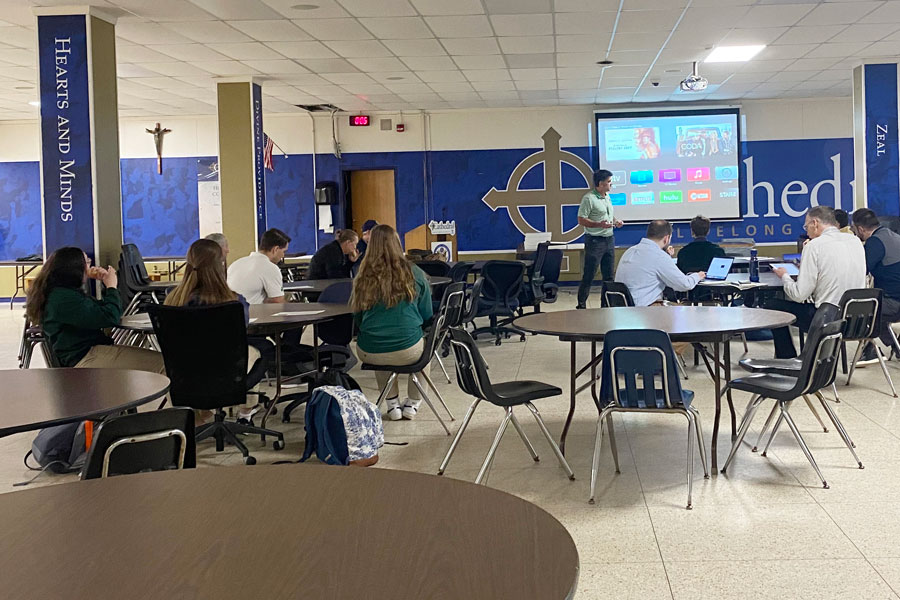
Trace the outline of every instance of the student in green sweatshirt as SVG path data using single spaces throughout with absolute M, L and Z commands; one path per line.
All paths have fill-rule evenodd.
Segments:
M 117 287 L 117 274 L 113 267 L 102 268 L 90 266 L 90 260 L 80 248 L 64 247 L 52 253 L 45 262 L 28 295 L 26 310 L 28 318 L 41 327 L 62 367 L 122 368 L 164 373 L 164 362 L 160 353 L 130 346 L 113 346 L 113 340 L 102 331 L 118 325 L 123 311 L 121 299 Z M 98 300 L 85 294 L 84 285 L 89 277 L 103 283 L 102 299 Z
M 415 363 L 421 358 L 424 346 L 422 325 L 433 317 L 431 291 L 425 273 L 405 258 L 397 233 L 391 226 L 381 224 L 372 229 L 366 252 L 354 281 L 350 304 L 358 328 L 358 353 L 361 360 L 370 364 L 403 366 Z M 407 388 L 407 398 L 401 403 L 396 379 L 387 398 L 387 415 L 390 420 L 413 419 L 421 402 L 419 393 L 410 377 Z M 379 389 L 383 389 L 390 375 L 386 372 L 375 371 Z

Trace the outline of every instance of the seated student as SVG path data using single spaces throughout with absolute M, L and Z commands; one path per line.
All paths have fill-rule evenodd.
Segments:
M 883 291 L 880 338 L 886 347 L 894 349 L 895 353 L 900 357 L 900 348 L 895 347 L 894 341 L 889 330 L 891 324 L 900 321 L 900 235 L 886 227 L 882 226 L 876 214 L 870 209 L 862 208 L 853 212 L 853 223 L 859 237 L 864 243 L 866 269 L 874 277 L 874 287 L 879 288 Z M 863 361 L 877 359 L 874 351 L 871 347 L 867 347 L 862 357 Z
M 707 236 L 710 230 L 711 222 L 709 218 L 699 215 L 691 220 L 690 224 L 693 240 L 679 251 L 677 257 L 677 266 L 684 273 L 690 273 L 704 271 L 708 268 L 713 258 L 725 257 L 725 250 L 714 243 L 707 241 Z
M 231 290 L 226 282 L 225 257 L 222 247 L 214 241 L 207 239 L 202 239 L 194 242 L 188 250 L 184 276 L 180 284 L 167 295 L 164 304 L 168 306 L 201 306 L 222 304 L 237 301 L 243 305 L 245 322 L 249 324 L 249 305 L 244 297 Z M 255 396 L 248 396 L 248 402 L 238 407 L 238 422 L 249 423 L 255 413 L 259 410 Z M 260 351 L 251 345 L 248 349 L 248 369 L 260 358 Z
M 374 220 L 369 219 L 365 222 L 362 227 L 361 237 L 358 242 L 356 247 L 358 253 L 358 257 L 351 267 L 351 275 L 355 277 L 358 272 L 360 265 L 365 254 L 372 229 L 379 224 Z
M 767 302 L 766 308 L 788 312 L 797 317 L 796 325 L 803 331 L 807 331 L 817 308 L 824 303 L 838 305 L 845 290 L 865 288 L 866 261 L 862 244 L 856 236 L 840 234 L 832 207 L 817 206 L 810 209 L 806 215 L 804 228 L 811 240 L 803 247 L 798 277 L 795 282 L 783 268 L 774 268 L 773 272 L 783 280 L 785 300 L 776 299 Z M 789 327 L 783 327 L 773 330 L 776 358 L 793 358 L 797 355 Z
M 227 283 L 231 289 L 245 297 L 250 304 L 276 303 L 285 302 L 282 273 L 277 264 L 282 261 L 291 240 L 284 232 L 274 228 L 266 231 L 259 242 L 259 250 L 237 260 L 227 269 Z
M 647 234 L 638 244 L 626 250 L 619 262 L 615 276 L 615 281 L 623 283 L 629 288 L 636 306 L 648 306 L 662 301 L 664 288 L 669 287 L 676 291 L 690 291 L 705 277 L 705 272 L 701 270 L 690 274 L 683 274 L 666 250 L 670 245 L 672 230 L 671 224 L 664 220 L 654 220 L 648 225 Z
M 381 224 L 372 230 L 366 256 L 354 281 L 350 304 L 359 329 L 358 342 L 358 355 L 363 362 L 380 365 L 409 365 L 421 359 L 424 346 L 422 324 L 432 318 L 433 311 L 430 287 L 424 272 L 406 259 L 396 232 L 391 226 Z M 413 419 L 421 402 L 420 395 L 410 377 L 407 389 L 407 398 L 401 405 L 397 380 L 387 398 L 387 415 L 390 420 Z M 389 377 L 389 373 L 376 371 L 379 390 L 383 389 Z
M 213 241 L 217 243 L 222 249 L 225 258 L 226 260 L 230 251 L 227 238 L 223 233 L 214 233 L 207 235 L 204 239 Z
M 65 247 L 55 251 L 48 257 L 28 294 L 26 310 L 29 319 L 41 327 L 62 367 L 122 368 L 164 373 L 164 362 L 161 354 L 155 351 L 129 346 L 117 346 L 102 330 L 119 325 L 123 308 L 117 285 L 117 274 L 113 267 L 102 268 L 90 266 L 90 260 L 80 248 Z M 84 286 L 88 278 L 103 282 L 102 298 L 98 300 L 85 293 Z
M 352 229 L 343 229 L 337 233 L 335 240 L 319 249 L 310 261 L 307 279 L 341 279 L 350 278 L 353 265 L 358 260 L 359 256 L 357 249 L 358 235 Z

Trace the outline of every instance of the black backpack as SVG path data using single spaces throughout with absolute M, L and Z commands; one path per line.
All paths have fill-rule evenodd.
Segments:
M 80 470 L 84 463 L 89 445 L 86 423 L 94 424 L 89 422 L 77 422 L 46 428 L 40 431 L 33 441 L 31 450 L 26 454 L 24 460 L 26 467 L 32 470 L 48 471 L 59 474 L 74 472 Z M 32 455 L 40 467 L 29 466 L 28 460 Z

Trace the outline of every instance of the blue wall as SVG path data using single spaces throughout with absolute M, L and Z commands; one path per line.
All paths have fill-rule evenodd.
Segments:
M 401 234 L 423 223 L 428 218 L 457 220 L 459 250 L 472 251 L 516 248 L 523 235 L 514 227 L 505 208 L 493 211 L 481 200 L 491 188 L 506 189 L 509 176 L 522 159 L 541 149 L 526 149 L 368 153 L 346 153 L 340 161 L 330 154 L 316 155 L 317 181 L 337 181 L 343 198 L 342 171 L 362 169 L 395 169 L 398 228 Z M 756 186 L 751 208 L 743 201 L 741 221 L 714 223 L 710 238 L 751 237 L 760 242 L 793 242 L 802 231 L 803 214 L 810 207 L 812 191 L 817 187 L 818 204 L 834 205 L 833 180 L 839 180 L 842 208 L 852 210 L 853 143 L 851 138 L 831 139 L 746 142 L 742 144 L 742 168 Z M 144 255 L 182 255 L 198 234 L 197 157 L 164 159 L 164 174 L 155 173 L 155 159 L 125 159 L 121 160 L 124 234 L 125 241 L 137 243 Z M 267 225 L 284 229 L 293 239 L 291 251 L 314 252 L 316 245 L 312 155 L 275 156 L 275 172 L 266 172 Z M 0 164 L 0 261 L 41 251 L 39 170 L 36 162 Z M 645 226 L 629 224 L 616 234 L 618 245 L 631 245 L 641 238 Z M 525 175 L 519 189 L 543 189 L 543 170 L 539 164 Z M 563 166 L 562 183 L 565 188 L 587 188 L 584 178 L 574 168 Z M 522 210 L 527 221 L 540 228 L 545 223 L 542 207 L 531 207 Z M 691 239 L 687 223 L 675 224 L 675 243 Z M 566 148 L 595 167 L 589 147 Z M 577 206 L 564 210 L 564 228 L 575 225 Z M 344 227 L 343 205 L 333 208 L 335 227 Z M 330 240 L 332 235 L 319 232 L 319 243 Z M 772 189 L 771 208 L 767 190 Z

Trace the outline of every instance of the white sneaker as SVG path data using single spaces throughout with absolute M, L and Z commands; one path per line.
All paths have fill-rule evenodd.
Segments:
M 408 420 L 414 419 L 417 413 L 417 410 L 421 403 L 421 400 L 414 400 L 407 398 L 406 402 L 402 408 L 402 418 Z
M 403 411 L 402 413 L 400 402 L 398 397 L 393 398 L 389 398 L 386 400 L 387 406 L 387 410 L 386 414 L 391 421 L 400 421 L 403 417 Z

